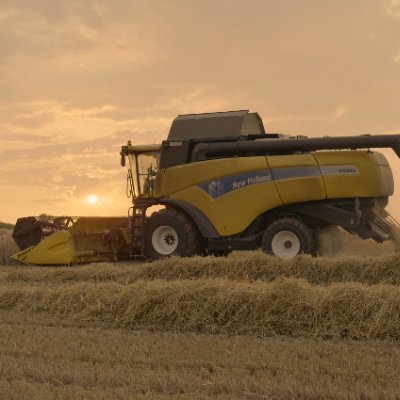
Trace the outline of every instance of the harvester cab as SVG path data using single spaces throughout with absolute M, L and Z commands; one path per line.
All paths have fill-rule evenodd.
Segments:
M 147 198 L 147 199 L 152 197 L 157 174 L 159 170 L 161 147 L 160 145 L 143 145 L 133 146 L 129 141 L 127 146 L 123 146 L 121 150 L 121 165 L 126 167 L 126 158 L 128 158 L 129 164 L 127 179 L 127 193 L 128 197 L 132 197 L 133 200 Z
M 394 190 L 394 181 L 389 163 L 381 153 L 370 150 L 377 148 L 391 148 L 400 157 L 400 135 L 372 135 L 310 138 L 265 132 L 262 120 L 258 114 L 244 110 L 218 113 L 180 115 L 173 122 L 168 137 L 161 144 L 137 145 L 130 142 L 121 148 L 121 165 L 128 164 L 127 193 L 133 200 L 127 217 L 99 218 L 74 218 L 65 226 L 46 224 L 38 218 L 19 219 L 13 234 L 22 249 L 14 258 L 26 263 L 37 264 L 66 264 L 105 260 L 117 260 L 141 257 L 149 259 L 157 259 L 174 255 L 185 256 L 212 254 L 225 255 L 234 250 L 262 248 L 266 252 L 287 259 L 302 253 L 319 254 L 319 238 L 324 231 L 341 229 L 365 239 L 370 238 L 380 243 L 389 240 L 399 244 L 400 226 L 387 212 L 386 205 Z M 156 205 L 158 210 L 150 214 L 149 209 Z

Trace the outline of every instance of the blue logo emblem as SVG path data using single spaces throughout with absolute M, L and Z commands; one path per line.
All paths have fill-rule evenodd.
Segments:
M 225 192 L 225 190 L 224 185 L 222 181 L 216 180 L 218 181 L 212 181 L 208 184 L 207 189 L 208 194 L 212 197 L 215 198 L 222 196 Z

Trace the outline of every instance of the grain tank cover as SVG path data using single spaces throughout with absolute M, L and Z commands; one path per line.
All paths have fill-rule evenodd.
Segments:
M 251 113 L 247 110 L 234 111 L 212 113 L 194 114 L 180 115 L 173 120 L 167 141 L 200 140 L 215 140 L 228 139 L 233 140 L 238 139 L 242 136 L 255 135 L 261 135 L 265 134 L 263 123 L 258 113 Z

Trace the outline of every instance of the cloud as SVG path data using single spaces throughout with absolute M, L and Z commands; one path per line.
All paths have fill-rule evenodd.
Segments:
M 82 156 L 87 158 L 91 156 L 102 157 L 112 157 L 119 154 L 119 147 L 126 144 L 128 140 L 132 140 L 136 144 L 142 144 L 151 143 L 158 136 L 158 132 L 150 131 L 141 132 L 119 131 L 114 134 L 97 138 L 66 143 L 52 143 L 31 147 L 26 151 L 19 149 L 5 150 L 0 159 L 0 165 L 9 165 L 10 162 L 24 162 L 28 163 L 35 162 L 35 165 L 39 165 L 44 160 L 47 162 L 57 162 L 61 164 L 66 161 L 66 158 L 74 163 L 77 161 L 74 167 L 78 169 L 83 167 L 84 163 Z
M 0 140 L 12 142 L 17 142 L 32 143 L 37 144 L 37 143 L 47 139 L 48 138 L 47 136 L 34 134 L 14 133 L 7 132 L 5 133 L 1 133 L 0 136 Z
M 0 159 L 0 168 L 7 173 L 0 174 L 0 185 L 3 191 L 10 191 L 16 195 L 23 189 L 29 195 L 30 213 L 40 213 L 45 212 L 53 214 L 75 214 L 91 212 L 100 212 L 99 209 L 86 210 L 85 198 L 90 194 L 95 193 L 101 200 L 101 212 L 111 214 L 119 213 L 124 214 L 130 202 L 124 198 L 126 168 L 121 168 L 119 152 L 121 146 L 131 139 L 137 144 L 152 143 L 158 133 L 147 131 L 140 133 L 128 131 L 120 131 L 108 136 L 71 143 L 51 143 L 44 145 L 36 145 L 29 148 L 21 147 L 4 151 Z M 120 204 L 113 204 L 117 198 L 121 199 Z M 16 216 L 21 214 L 12 214 Z
M 400 17 L 400 0 L 389 0 L 385 2 L 385 4 L 387 13 L 395 17 Z
M 78 1 L 61 1 L 57 2 L 43 1 L 35 1 L 35 4 L 25 1 L 15 1 L 12 8 L 5 6 L 0 6 L 0 39 L 7 39 L 13 49 L 11 56 L 20 56 L 25 59 L 42 57 L 57 58 L 62 54 L 62 59 L 66 62 L 72 62 L 81 56 L 84 60 L 77 60 L 77 65 L 85 65 L 84 59 L 90 63 L 90 56 L 102 53 L 103 60 L 124 57 L 125 62 L 131 63 L 133 61 L 141 62 L 153 59 L 155 54 L 151 46 L 144 46 L 140 37 L 144 34 L 148 37 L 157 34 L 156 21 L 152 20 L 151 13 L 134 7 L 124 2 L 117 2 L 111 8 L 97 1 L 82 2 Z M 115 19 L 119 20 L 119 24 L 114 23 Z
M 340 106 L 336 108 L 333 114 L 333 119 L 337 119 L 342 117 L 346 114 L 348 113 L 348 109 L 346 107 Z
M 137 133 L 126 131 L 121 131 L 114 134 L 98 138 L 72 143 L 49 144 L 32 146 L 28 149 L 24 147 L 4 151 L 0 159 L 0 168 L 7 173 L 0 174 L 0 186 L 4 192 L 9 190 L 16 195 L 23 196 L 21 190 L 29 194 L 29 214 L 46 212 L 53 214 L 61 214 L 98 213 L 99 209 L 86 210 L 85 198 L 92 193 L 97 194 L 101 200 L 101 212 L 111 214 L 119 213 L 124 214 L 129 204 L 129 200 L 125 200 L 125 182 L 126 168 L 121 168 L 119 154 L 121 146 L 127 143 L 127 139 L 132 139 L 137 143 L 146 143 L 155 133 L 151 132 Z M 105 211 L 112 208 L 112 198 L 120 198 L 121 204 L 114 204 L 114 211 Z M 13 211 L 15 217 L 24 213 L 25 204 L 20 210 Z
M 6 21 L 14 17 L 18 14 L 18 10 L 14 8 L 3 8 L 5 9 L 0 9 L 0 22 L 4 23 Z

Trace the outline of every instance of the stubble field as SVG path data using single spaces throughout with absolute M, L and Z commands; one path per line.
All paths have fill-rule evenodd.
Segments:
M 396 256 L 320 258 L 300 257 L 286 263 L 258 252 L 233 254 L 226 258 L 171 259 L 152 263 L 107 263 L 70 267 L 33 267 L 6 265 L 0 268 L 0 399 L 280 399 L 400 399 L 400 258 Z

